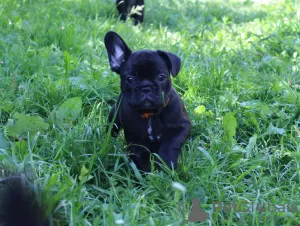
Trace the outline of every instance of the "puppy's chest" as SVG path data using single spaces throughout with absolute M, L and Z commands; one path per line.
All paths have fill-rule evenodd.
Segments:
M 162 129 L 162 124 L 159 118 L 153 117 L 148 117 L 150 118 L 146 119 L 146 132 L 148 140 L 149 140 L 153 142 L 157 142 L 161 141 L 162 136 L 162 132 L 163 128 Z

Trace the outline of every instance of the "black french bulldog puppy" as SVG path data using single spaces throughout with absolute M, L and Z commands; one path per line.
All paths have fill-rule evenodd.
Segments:
M 142 7 L 139 12 L 139 15 L 138 13 L 134 13 L 129 16 L 133 19 L 134 25 L 136 25 L 139 23 L 143 22 L 144 14 L 144 0 L 116 0 L 116 4 L 120 17 L 120 19 L 125 22 L 128 15 L 134 7 Z
M 119 74 L 121 79 L 121 93 L 117 102 L 110 112 L 109 117 L 111 123 L 114 119 L 113 133 L 115 134 L 123 127 L 126 141 L 130 146 L 131 157 L 139 170 L 147 172 L 151 171 L 150 158 L 150 153 L 157 153 L 166 164 L 171 168 L 176 167 L 179 155 L 186 139 L 190 132 L 191 126 L 191 122 L 184 106 L 178 94 L 172 87 L 170 73 L 174 78 L 178 75 L 181 65 L 181 61 L 179 57 L 169 52 L 159 50 L 155 51 L 151 50 L 141 50 L 134 52 L 131 51 L 121 37 L 117 33 L 109 31 L 105 36 L 104 40 L 108 55 L 111 70 Z

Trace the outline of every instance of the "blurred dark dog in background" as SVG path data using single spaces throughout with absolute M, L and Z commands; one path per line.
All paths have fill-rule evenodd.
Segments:
M 116 0 L 116 3 L 119 14 L 122 21 L 126 21 L 126 20 L 129 15 L 132 20 L 133 18 L 133 20 L 134 25 L 138 25 L 136 24 L 143 22 L 144 16 L 144 0 Z
M 49 222 L 45 214 L 44 208 L 42 206 L 38 201 L 36 196 L 29 184 L 26 180 L 25 175 L 13 175 L 3 178 L 0 177 L 0 226 L 18 226 L 22 225 L 31 226 L 48 226 Z

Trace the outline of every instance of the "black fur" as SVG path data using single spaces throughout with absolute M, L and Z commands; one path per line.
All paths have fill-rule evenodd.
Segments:
M 12 176 L 0 180 L 0 225 L 3 226 L 48 226 L 49 224 L 45 216 L 42 206 L 38 204 L 35 194 L 26 182 L 22 176 Z

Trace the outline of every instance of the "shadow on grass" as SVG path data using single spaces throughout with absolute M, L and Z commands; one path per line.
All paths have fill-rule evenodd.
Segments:
M 162 1 L 147 2 L 146 8 L 145 19 L 145 24 L 150 24 L 152 23 L 158 26 L 161 24 L 175 30 L 184 30 L 185 28 L 181 26 L 183 22 L 187 23 L 209 23 L 215 21 L 225 21 L 228 23 L 233 23 L 237 24 L 244 23 L 252 21 L 256 19 L 263 19 L 267 14 L 265 11 L 257 9 L 253 10 L 253 7 L 251 3 L 233 3 L 229 4 L 213 2 L 192 1 L 186 4 L 181 1 L 173 1 L 175 0 L 168 1 L 160 0 Z

